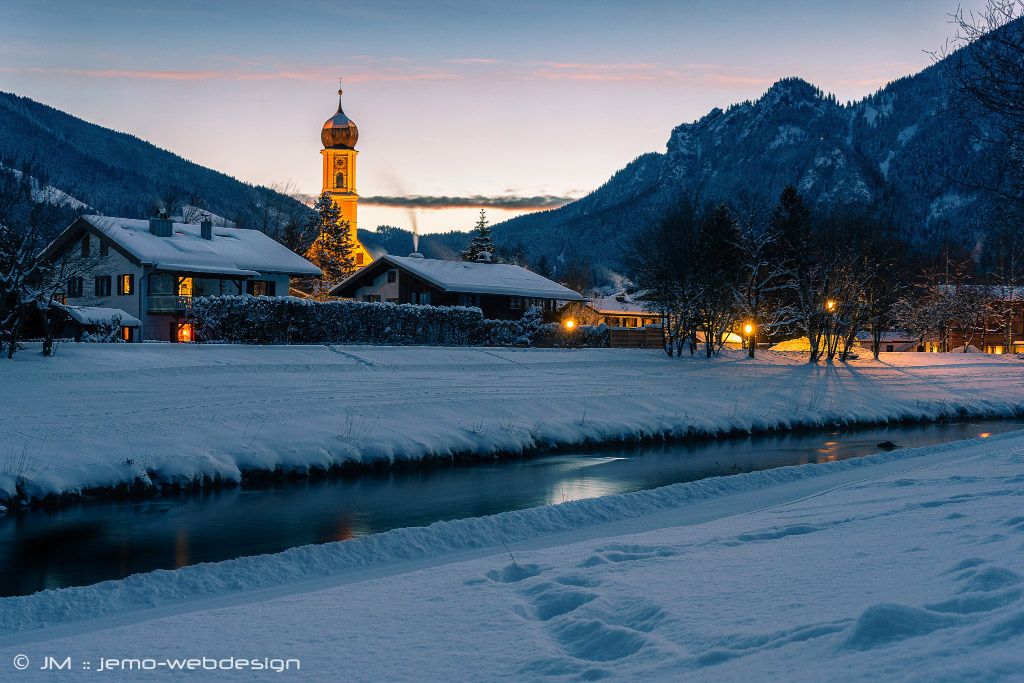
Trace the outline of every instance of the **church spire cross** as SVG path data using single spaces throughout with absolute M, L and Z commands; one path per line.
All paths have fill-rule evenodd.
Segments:
M 338 112 L 342 112 L 342 96 L 343 92 L 342 85 L 342 78 L 340 75 L 338 78 L 338 89 L 339 101 Z

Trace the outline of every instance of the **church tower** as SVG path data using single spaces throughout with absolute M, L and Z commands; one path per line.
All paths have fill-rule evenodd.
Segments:
M 323 174 L 322 190 L 330 195 L 335 205 L 339 208 L 342 220 L 348 221 L 351 232 L 356 266 L 361 267 L 370 263 L 372 257 L 358 239 L 357 228 L 357 211 L 358 195 L 356 189 L 356 158 L 358 153 L 355 147 L 358 140 L 358 129 L 355 123 L 344 113 L 341 100 L 342 92 L 339 81 L 339 101 L 337 113 L 325 122 L 321 131 Z

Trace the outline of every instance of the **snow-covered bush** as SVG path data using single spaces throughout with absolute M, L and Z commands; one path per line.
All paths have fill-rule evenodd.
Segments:
M 515 343 L 528 346 L 549 346 L 552 344 L 544 343 L 553 332 L 552 327 L 558 328 L 557 324 L 544 322 L 542 310 L 538 307 L 534 306 L 526 310 L 521 319 L 516 322 L 518 337 Z
M 88 343 L 123 343 L 124 340 L 121 335 L 122 323 L 122 316 L 118 315 L 114 315 L 109 322 L 99 323 L 92 325 L 92 329 L 82 333 L 80 341 Z
M 606 348 L 610 347 L 610 331 L 608 326 L 603 323 L 596 325 L 579 326 L 566 334 L 569 341 L 568 346 L 594 348 Z
M 519 343 L 520 332 L 516 321 L 506 320 L 497 320 L 483 319 L 471 338 L 470 344 L 476 346 L 513 346 Z
M 320 302 L 290 297 L 214 296 L 195 298 L 188 316 L 199 340 L 262 344 L 309 344 L 332 343 L 467 345 L 480 328 L 483 318 L 479 308 L 421 306 L 409 304 L 343 301 Z

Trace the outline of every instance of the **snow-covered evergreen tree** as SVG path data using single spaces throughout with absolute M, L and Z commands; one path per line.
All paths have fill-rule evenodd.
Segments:
M 318 198 L 314 205 L 317 237 L 306 256 L 323 271 L 323 278 L 311 282 L 310 293 L 315 299 L 324 300 L 328 298 L 330 289 L 356 271 L 353 242 L 349 223 L 341 218 L 340 210 L 335 204 L 328 193 L 324 192 Z
M 462 260 L 471 262 L 479 260 L 481 253 L 487 253 L 492 259 L 495 254 L 495 246 L 492 238 L 491 231 L 484 209 L 481 209 L 479 217 L 473 229 L 473 235 L 465 251 L 461 253 Z

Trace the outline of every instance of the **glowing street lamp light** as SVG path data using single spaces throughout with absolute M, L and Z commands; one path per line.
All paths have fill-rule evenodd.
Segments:
M 751 321 L 744 325 L 744 332 L 746 336 L 746 340 L 748 349 L 748 357 L 754 358 L 755 354 L 755 349 L 756 343 L 754 335 L 755 328 Z
M 563 321 L 563 325 L 567 330 L 571 330 L 575 328 L 576 324 L 575 320 L 570 318 Z
M 826 310 L 830 313 L 834 312 L 836 308 L 837 304 L 834 299 L 828 299 L 825 304 Z

